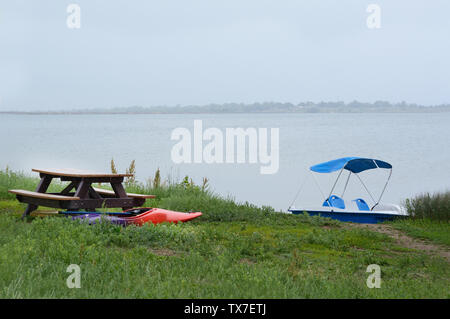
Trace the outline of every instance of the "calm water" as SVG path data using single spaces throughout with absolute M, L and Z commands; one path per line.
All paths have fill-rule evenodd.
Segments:
M 123 172 L 132 160 L 136 159 L 137 179 L 144 182 L 159 167 L 163 175 L 178 178 L 188 175 L 198 182 L 204 177 L 208 177 L 212 188 L 223 195 L 230 195 L 241 201 L 247 201 L 261 205 L 268 205 L 285 210 L 293 199 L 300 185 L 304 185 L 302 194 L 296 204 L 297 208 L 302 203 L 321 203 L 321 195 L 307 169 L 310 165 L 344 156 L 374 157 L 391 162 L 394 168 L 392 177 L 384 198 L 386 202 L 399 203 L 405 198 L 421 192 L 446 190 L 450 188 L 450 113 L 438 114 L 310 114 L 174 115 L 0 115 L 0 147 L 2 151 L 0 166 L 28 172 L 34 167 L 57 168 L 69 167 L 93 170 L 108 171 L 111 158 L 115 160 L 118 169 Z M 173 164 L 170 153 L 175 142 L 170 139 L 173 128 L 184 127 L 192 131 L 194 119 L 203 119 L 203 129 L 214 127 L 224 130 L 228 127 L 280 128 L 279 153 L 280 161 L 278 174 L 270 175 L 260 175 L 260 164 Z M 376 174 L 372 171 L 362 176 L 375 197 L 381 191 L 386 172 L 381 171 Z M 350 180 L 349 195 L 369 198 L 357 180 Z M 316 178 L 324 193 L 328 192 L 333 182 L 332 176 L 321 176 Z

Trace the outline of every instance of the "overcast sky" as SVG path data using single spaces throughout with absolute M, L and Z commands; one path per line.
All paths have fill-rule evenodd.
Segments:
M 14 1 L 0 0 L 0 110 L 48 110 L 123 106 L 179 105 L 237 102 L 247 103 L 269 101 L 292 102 L 309 101 L 367 101 L 386 100 L 394 102 L 402 101 L 430 105 L 450 102 L 450 0 L 398 0 L 392 1 L 328 0 L 198 0 L 108 1 L 92 0 Z M 369 29 L 365 21 L 369 15 L 366 10 L 370 2 L 381 6 L 381 29 Z M 67 5 L 77 3 L 81 9 L 81 29 L 67 28 Z

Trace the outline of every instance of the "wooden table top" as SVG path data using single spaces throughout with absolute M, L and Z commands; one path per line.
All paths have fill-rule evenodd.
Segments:
M 33 168 L 32 171 L 49 175 L 57 176 L 80 177 L 82 178 L 87 177 L 85 178 L 92 177 L 130 177 L 134 175 L 132 174 L 119 174 L 107 173 L 95 172 L 84 170 L 68 168 L 60 169 L 37 169 Z

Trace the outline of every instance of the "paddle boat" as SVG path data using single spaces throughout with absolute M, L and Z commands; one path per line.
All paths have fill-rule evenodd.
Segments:
M 327 217 L 345 222 L 365 223 L 369 223 L 373 224 L 397 218 L 404 218 L 408 216 L 406 209 L 402 206 L 394 204 L 385 204 L 380 202 L 388 184 L 392 173 L 392 165 L 386 162 L 377 159 L 354 157 L 344 157 L 315 165 L 310 167 L 311 174 L 318 173 L 325 174 L 339 171 L 337 178 L 328 195 L 324 200 L 321 207 L 314 207 L 296 208 L 291 205 L 288 211 L 294 214 L 299 214 L 306 213 L 313 216 L 318 215 L 323 217 Z M 385 184 L 377 201 L 373 196 L 359 175 L 362 172 L 374 169 L 381 169 L 390 170 Z M 370 207 L 365 199 L 359 197 L 349 201 L 344 199 L 344 195 L 348 185 L 351 176 L 356 176 L 366 191 L 373 202 Z M 342 194 L 339 196 L 334 193 L 339 179 L 348 172 Z
M 157 224 L 165 222 L 177 223 L 180 222 L 187 222 L 202 215 L 202 212 L 191 212 L 187 213 L 179 212 L 157 208 L 138 208 L 124 211 L 125 212 L 108 212 L 104 213 L 94 212 L 66 211 L 58 212 L 61 214 L 70 216 L 74 219 L 79 220 L 86 220 L 91 224 L 106 221 L 125 226 L 133 224 L 136 225 L 141 226 L 145 223 L 150 223 Z

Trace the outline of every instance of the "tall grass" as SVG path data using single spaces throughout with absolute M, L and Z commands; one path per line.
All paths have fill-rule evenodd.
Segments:
M 35 190 L 41 178 L 28 175 L 22 172 L 15 172 L 7 168 L 4 170 L 0 170 L 0 199 L 15 199 L 15 195 L 8 192 L 8 190 L 13 189 L 21 189 L 33 191 Z M 61 190 L 64 184 L 57 180 L 53 180 L 47 192 L 57 192 Z
M 156 207 L 184 212 L 190 211 L 203 213 L 202 217 L 194 221 L 195 223 L 200 222 L 231 222 L 233 221 L 242 222 L 246 221 L 261 224 L 290 224 L 307 223 L 317 225 L 334 225 L 338 223 L 333 220 L 324 218 L 305 216 L 295 216 L 278 211 L 269 206 L 264 206 L 260 207 L 248 202 L 238 202 L 232 197 L 224 197 L 215 193 L 209 189 L 209 181 L 206 177 L 202 181 L 202 185 L 196 185 L 190 177 L 186 176 L 180 181 L 174 180 L 169 178 L 161 180 L 159 168 L 155 173 L 155 177 L 150 179 L 145 183 L 135 182 L 126 186 L 126 190 L 131 193 L 150 194 L 155 195 L 156 199 L 151 199 L 146 201 L 145 205 L 149 207 Z
M 8 190 L 13 189 L 19 189 L 34 190 L 39 182 L 39 178 L 35 177 L 28 176 L 21 172 L 13 172 L 7 168 L 4 170 L 0 170 L 0 199 L 14 199 L 15 195 L 8 193 Z
M 405 206 L 409 213 L 412 218 L 417 219 L 427 219 L 443 221 L 450 221 L 450 190 L 445 192 L 437 193 L 432 194 L 426 193 L 419 195 L 414 198 L 405 200 Z

